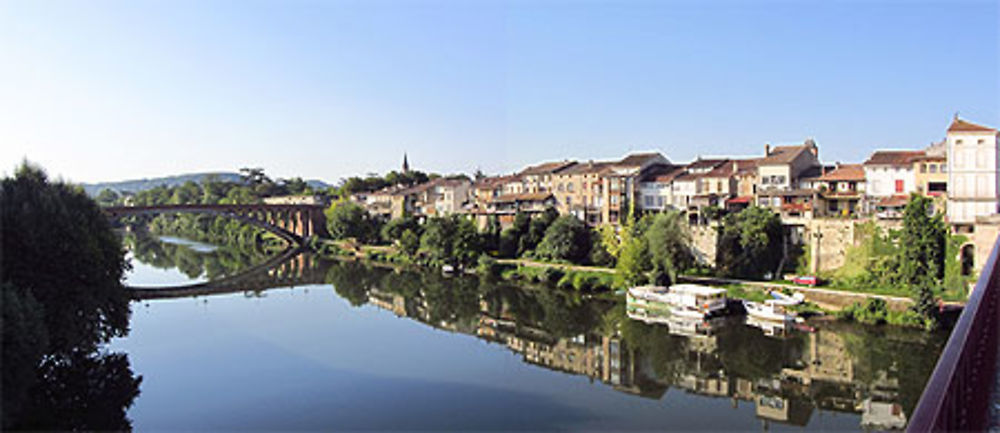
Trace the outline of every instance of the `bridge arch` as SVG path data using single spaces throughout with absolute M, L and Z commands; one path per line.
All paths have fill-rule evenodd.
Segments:
M 171 205 L 106 207 L 102 209 L 112 220 L 127 216 L 152 215 L 175 213 L 203 214 L 223 216 L 241 221 L 266 230 L 294 245 L 303 245 L 308 238 L 315 235 L 325 236 L 325 218 L 322 205 L 271 205 L 263 204 L 241 205 L 206 205 Z

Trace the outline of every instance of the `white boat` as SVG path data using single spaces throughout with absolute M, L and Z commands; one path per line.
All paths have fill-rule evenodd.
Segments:
M 793 312 L 787 311 L 785 305 L 775 300 L 767 300 L 762 303 L 743 300 L 743 304 L 748 316 L 758 319 L 782 322 L 788 322 L 795 321 L 797 315 Z
M 773 290 L 769 292 L 772 297 L 775 304 L 787 306 L 798 305 L 805 301 L 805 297 L 801 292 L 797 292 L 790 296 L 778 291 Z
M 681 318 L 700 321 L 713 314 L 723 310 L 726 306 L 726 290 L 688 284 L 682 284 L 669 287 L 657 286 L 639 286 L 628 289 L 626 299 L 626 309 L 628 317 L 650 323 L 659 323 L 668 324 L 670 318 Z

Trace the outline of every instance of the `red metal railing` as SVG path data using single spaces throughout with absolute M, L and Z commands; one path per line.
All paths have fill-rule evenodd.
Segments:
M 997 367 L 998 339 L 1000 328 L 1000 242 L 996 242 L 988 260 L 983 267 L 980 277 L 941 355 L 907 427 L 907 432 L 952 431 L 983 431 L 988 423 L 990 398 L 998 372 Z

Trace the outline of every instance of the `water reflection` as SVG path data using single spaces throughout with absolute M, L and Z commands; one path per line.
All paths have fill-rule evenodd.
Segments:
M 267 289 L 324 283 L 353 306 L 371 305 L 403 319 L 416 321 L 437 329 L 475 337 L 517 354 L 523 362 L 553 371 L 586 377 L 628 397 L 674 405 L 679 397 L 668 391 L 672 388 L 687 395 L 724 401 L 732 411 L 716 407 L 718 420 L 738 418 L 742 427 L 817 426 L 817 413 L 843 413 L 859 416 L 863 428 L 901 428 L 917 401 L 945 339 L 940 335 L 885 327 L 873 328 L 834 322 L 814 323 L 818 331 L 808 332 L 751 321 L 743 317 L 651 325 L 627 319 L 623 302 L 588 298 L 574 292 L 511 286 L 501 282 L 374 266 L 362 263 L 322 260 L 308 254 L 294 254 L 261 267 L 244 263 L 201 286 L 199 295 L 240 292 L 260 297 Z M 463 415 L 472 426 L 486 427 L 493 414 L 487 408 Z M 187 263 L 169 254 L 182 251 L 158 247 L 148 249 L 158 253 L 140 256 L 172 263 Z M 712 428 L 713 420 L 672 420 L 663 420 L 662 429 L 685 423 Z M 355 426 L 372 426 L 378 420 L 354 414 Z M 448 427 L 447 420 L 427 420 L 426 426 Z M 627 420 L 634 407 L 624 406 L 620 415 Z M 531 424 L 506 424 L 509 428 L 530 428 Z M 437 390 L 451 389 L 434 381 Z M 177 292 L 175 296 L 189 296 L 192 292 Z M 752 407 L 753 417 L 746 415 L 746 407 Z M 578 413 L 580 419 L 593 415 Z M 391 422 L 385 428 L 399 428 Z M 410 402 L 413 408 L 424 403 Z M 392 386 L 405 387 L 402 381 Z
M 824 322 L 812 333 L 750 320 L 744 317 L 652 325 L 626 319 L 624 306 L 615 302 L 584 298 L 573 293 L 539 289 L 520 289 L 488 281 L 379 269 L 356 263 L 341 263 L 329 268 L 328 278 L 338 293 L 354 305 L 369 304 L 434 327 L 470 335 L 502 345 L 523 356 L 524 362 L 601 381 L 621 392 L 658 400 L 672 387 L 703 396 L 730 399 L 734 408 L 750 403 L 761 422 L 807 426 L 816 410 L 860 414 L 863 428 L 901 428 L 918 399 L 944 341 L 944 336 L 888 327 L 870 328 L 835 322 Z

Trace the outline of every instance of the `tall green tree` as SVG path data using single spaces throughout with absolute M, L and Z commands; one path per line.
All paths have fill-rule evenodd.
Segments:
M 654 215 L 645 235 L 649 250 L 649 254 L 652 265 L 653 279 L 658 280 L 658 284 L 669 284 L 677 279 L 678 275 L 691 267 L 694 262 L 694 257 L 691 247 L 692 240 L 683 216 L 679 212 L 672 211 Z
M 551 260 L 563 260 L 575 263 L 584 263 L 588 257 L 591 249 L 591 240 L 590 231 L 582 221 L 575 217 L 567 215 L 556 218 L 547 228 L 542 241 L 538 244 L 536 253 L 539 257 Z
M 948 234 L 946 226 L 940 215 L 933 214 L 931 199 L 914 193 L 904 210 L 903 221 L 903 227 L 900 239 L 901 258 L 899 270 L 899 278 L 902 283 L 912 286 L 926 286 L 937 285 L 944 276 L 944 256 Z
M 755 206 L 751 206 L 739 212 L 726 215 L 720 228 L 717 243 L 716 267 L 722 275 L 737 277 L 760 278 L 776 271 L 783 254 L 783 230 L 779 216 L 771 210 Z
M 378 242 L 378 223 L 361 205 L 342 199 L 331 204 L 329 208 L 325 210 L 328 231 L 334 239 L 341 239 L 354 238 L 363 243 Z

